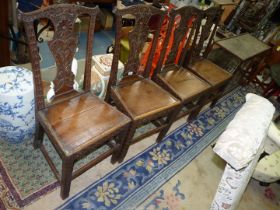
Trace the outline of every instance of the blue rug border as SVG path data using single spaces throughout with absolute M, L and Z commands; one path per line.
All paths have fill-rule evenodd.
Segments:
M 157 175 L 153 177 L 138 189 L 119 204 L 117 207 L 113 208 L 115 210 L 129 210 L 134 209 L 140 204 L 144 201 L 153 193 L 159 189 L 165 183 L 169 180 L 184 168 L 205 149 L 222 133 L 225 128 L 221 128 L 222 126 L 227 127 L 224 125 L 225 121 L 228 122 L 230 121 L 239 109 L 239 107 L 235 111 L 215 127 L 215 130 L 202 137 L 201 140 L 193 144 L 190 148 L 186 149 L 182 155 L 175 160 L 169 165 L 160 171 Z M 149 190 L 151 184 L 153 186 L 152 190 Z M 144 194 L 139 192 L 140 191 L 146 193 L 142 196 L 140 195 Z M 205 139 L 210 139 L 206 142 Z M 172 173 L 168 172 L 172 170 Z M 218 132 L 217 134 L 217 130 L 219 130 Z
M 135 208 L 142 202 L 152 193 L 162 186 L 164 182 L 172 177 L 182 169 L 206 148 L 213 141 L 221 134 L 223 130 L 221 130 L 218 135 L 214 136 L 207 145 L 202 148 L 198 148 L 198 152 L 187 162 L 185 161 L 183 165 L 176 170 L 176 172 L 164 179 L 159 179 L 162 176 L 157 176 L 153 177 L 145 183 L 144 187 L 148 186 L 154 179 L 158 179 L 163 183 L 161 184 L 157 180 L 157 188 L 153 188 L 153 192 L 149 192 L 149 194 L 147 197 L 147 191 L 143 190 L 145 188 L 141 187 L 141 191 L 145 192 L 145 198 L 139 199 L 139 192 L 140 188 L 135 191 L 124 200 L 117 205 L 117 206 L 111 209 L 118 209 L 122 210 Z M 82 194 L 91 188 L 95 186 L 101 182 L 107 179 L 123 167 L 127 165 L 132 161 L 133 161 L 146 152 L 157 145 L 155 142 L 143 151 L 139 153 L 135 156 L 119 165 L 119 166 L 111 171 L 103 177 L 91 184 L 83 190 L 67 200 L 62 204 L 55 209 L 57 210 L 62 209 Z M 207 137 L 210 139 L 209 136 L 216 132 L 217 129 L 221 127 L 227 119 L 228 122 L 235 114 L 242 105 L 241 103 L 240 106 L 236 107 L 234 111 L 224 119 L 218 123 L 215 127 L 215 131 L 210 132 L 201 138 L 203 139 Z M 240 87 L 235 89 L 220 99 L 217 104 L 221 101 L 226 99 L 236 92 L 240 91 L 244 87 Z M 161 170 L 159 174 L 161 175 L 177 162 L 184 160 L 180 157 L 174 161 L 167 167 Z M 206 144 L 203 140 L 194 144 L 183 153 L 183 154 L 198 147 L 197 145 Z M 176 132 L 188 124 L 186 123 L 182 124 L 182 125 L 175 129 L 166 136 L 163 141 L 169 136 Z M 210 109 L 206 108 L 200 115 L 202 115 Z M 133 198 L 133 207 L 129 202 Z M 139 200 L 138 203 L 134 201 Z M 188 159 L 190 154 L 188 153 Z M 137 199 L 134 198 L 137 196 Z

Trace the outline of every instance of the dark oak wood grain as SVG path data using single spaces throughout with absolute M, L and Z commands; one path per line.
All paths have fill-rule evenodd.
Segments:
M 180 102 L 174 97 L 155 83 L 149 77 L 152 62 L 161 26 L 166 12 L 160 10 L 152 6 L 144 5 L 137 5 L 116 11 L 116 36 L 113 61 L 111 73 L 106 97 L 106 101 L 113 103 L 123 112 L 131 118 L 132 122 L 127 136 L 123 146 L 123 151 L 120 157 L 122 160 L 127 152 L 130 145 L 135 143 L 148 136 L 158 132 L 157 142 L 161 141 L 174 121 L 180 106 Z M 122 18 L 126 15 L 131 15 L 135 17 L 135 24 L 131 31 L 128 32 L 128 40 L 130 48 L 127 62 L 124 65 L 124 73 L 122 81 L 117 81 L 118 66 L 118 62 L 120 55 L 120 40 L 122 36 L 121 32 L 122 22 Z M 147 61 L 144 67 L 140 66 L 141 55 L 143 52 L 146 41 L 150 41 L 151 47 Z M 137 129 L 148 123 L 153 123 L 155 128 L 146 132 L 138 137 L 134 136 Z M 152 24 L 150 23 L 151 17 L 157 16 L 157 21 Z M 143 67 L 142 71 L 138 70 Z
M 211 91 L 207 93 L 205 103 L 212 101 L 211 106 L 214 106 L 217 101 L 223 94 L 225 89 L 229 82 L 232 78 L 232 74 L 210 61 L 207 57 L 212 47 L 213 41 L 214 36 L 216 32 L 218 24 L 220 20 L 222 12 L 221 8 L 217 7 L 212 7 L 202 12 L 197 22 L 198 26 L 196 30 L 197 35 L 191 44 L 191 50 L 186 60 L 187 62 L 183 64 L 195 74 L 205 81 L 211 85 Z
M 34 148 L 40 148 L 47 160 L 51 168 L 60 182 L 61 186 L 61 196 L 63 200 L 69 196 L 71 180 L 112 154 L 112 162 L 117 161 L 121 151 L 120 147 L 125 139 L 130 120 L 128 117 L 110 105 L 101 100 L 90 92 L 91 78 L 91 63 L 94 28 L 96 17 L 99 11 L 98 7 L 90 8 L 74 5 L 61 4 L 55 5 L 26 14 L 19 13 L 19 19 L 23 21 L 28 39 L 33 75 L 35 89 L 36 127 L 34 142 Z M 45 96 L 43 86 L 49 85 L 42 81 L 40 69 L 40 59 L 37 46 L 37 41 L 33 25 L 34 21 L 41 18 L 48 18 L 52 23 L 54 27 L 54 35 L 52 40 L 47 43 L 55 59 L 57 68 L 57 73 L 55 79 L 53 80 L 55 96 L 52 102 L 45 103 Z M 74 32 L 74 25 L 76 18 L 80 15 L 88 15 L 90 18 L 90 22 L 87 35 L 87 42 L 84 83 L 82 92 L 78 92 L 73 89 L 74 79 L 74 75 L 71 69 L 72 62 L 77 46 L 78 38 Z M 42 143 L 44 132 L 49 138 L 62 160 L 62 171 L 60 175 L 57 169 L 56 169 Z M 104 145 L 108 145 L 110 149 L 104 152 L 87 164 L 73 173 L 73 166 L 76 161 L 93 152 Z
M 10 43 L 9 39 L 6 38 L 9 37 L 9 25 L 8 27 L 9 19 L 9 12 L 8 14 L 9 9 L 8 5 L 9 1 L 7 0 L 3 0 L 2 2 L 1 0 L 0 15 L 0 44 L 1 50 L 0 63 L 0 67 L 7 66 L 11 65 L 10 64 L 10 50 L 9 52 L 10 46 L 9 48 Z
M 203 104 L 202 102 L 205 100 L 203 96 L 211 90 L 211 85 L 189 70 L 183 67 L 182 64 L 187 53 L 193 52 L 194 54 L 200 48 L 200 44 L 196 42 L 199 36 L 199 32 L 200 22 L 203 16 L 203 11 L 191 6 L 186 6 L 171 11 L 169 15 L 169 20 L 166 37 L 168 37 L 164 40 L 163 49 L 157 67 L 152 78 L 162 87 L 171 93 L 180 100 L 183 106 L 177 118 L 179 118 L 188 114 L 193 118 L 197 114 L 197 110 L 199 110 Z M 183 43 L 183 51 L 181 52 L 178 50 Z M 174 37 L 174 41 L 170 44 L 171 37 Z M 179 55 L 179 61 L 175 60 Z

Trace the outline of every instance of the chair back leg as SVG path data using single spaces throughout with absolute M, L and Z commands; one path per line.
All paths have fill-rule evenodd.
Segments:
M 34 149 L 36 149 L 40 147 L 43 141 L 44 133 L 44 131 L 39 121 L 37 120 L 36 119 L 35 126 L 35 132 L 33 144 Z

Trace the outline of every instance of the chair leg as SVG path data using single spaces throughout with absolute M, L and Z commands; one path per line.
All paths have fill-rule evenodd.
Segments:
M 210 107 L 211 108 L 213 108 L 216 104 L 219 99 L 220 99 L 223 94 L 223 93 L 225 90 L 227 86 L 227 85 L 228 84 L 224 85 L 220 88 L 218 90 L 216 94 L 216 95 L 215 99 L 211 102 Z
M 159 143 L 165 136 L 169 130 L 172 124 L 176 119 L 178 115 L 182 108 L 182 106 L 180 106 L 177 108 L 168 115 L 167 119 L 166 123 L 167 121 L 167 126 L 163 129 L 162 129 L 158 135 L 157 139 L 156 140 L 157 143 Z
M 211 102 L 210 107 L 210 108 L 214 108 L 214 107 L 219 99 L 219 97 L 217 97 Z
M 197 108 L 189 114 L 187 121 L 191 121 L 195 119 L 200 112 L 202 108 L 203 107 L 199 107 Z
M 44 133 L 44 132 L 43 128 L 39 122 L 40 121 L 37 121 L 35 127 L 35 132 L 33 144 L 34 149 L 36 149 L 40 147 L 43 141 Z
M 208 99 L 208 95 L 204 96 L 202 96 L 197 103 L 198 104 L 202 104 L 199 106 L 190 113 L 187 120 L 188 121 L 194 120 L 200 112 Z
M 118 146 L 118 148 L 112 155 L 111 159 L 111 163 L 113 164 L 119 161 L 119 157 L 122 151 L 122 145 L 124 145 L 126 138 L 127 132 L 128 134 L 128 130 L 129 126 L 128 128 L 124 129 L 125 130 L 121 132 L 116 138 L 116 142 Z
M 126 137 L 123 142 L 123 145 L 122 143 L 121 148 L 117 158 L 119 163 L 121 163 L 124 159 L 128 151 L 129 147 L 132 142 L 135 132 L 137 128 L 136 124 L 132 123 L 132 124 L 129 129 Z
M 62 168 L 61 183 L 61 190 L 60 195 L 63 200 L 67 198 L 69 196 L 70 188 L 72 179 L 72 175 L 74 163 L 75 162 L 71 159 L 65 159 L 63 160 L 62 161 Z

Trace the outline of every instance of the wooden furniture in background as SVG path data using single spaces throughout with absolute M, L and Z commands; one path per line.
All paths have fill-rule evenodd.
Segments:
M 6 38 L 9 37 L 8 14 L 9 9 L 8 8 L 8 0 L 3 0 L 2 2 L 1 0 L 0 13 L 0 47 L 1 51 L 0 60 L 0 67 L 5 66 L 9 66 L 10 64 L 10 53 L 9 49 L 11 48 L 9 46 L 10 40 Z
M 274 32 L 272 32 L 273 36 L 271 38 L 268 43 L 271 47 L 272 48 L 270 52 L 259 65 L 257 70 L 251 76 L 249 82 L 251 82 L 257 84 L 263 91 L 263 96 L 268 97 L 275 94 L 278 95 L 278 101 L 280 99 L 279 94 L 280 96 L 280 74 L 279 70 L 280 66 L 280 28 L 279 28 Z
M 270 66 L 270 74 L 271 80 L 272 80 L 270 84 L 264 91 L 264 96 L 268 98 L 269 97 L 273 95 L 276 97 L 279 102 L 280 102 L 280 63 L 278 63 Z
M 74 5 L 59 4 L 29 13 L 20 13 L 19 18 L 23 21 L 28 39 L 29 47 L 34 78 L 36 119 L 36 131 L 34 141 L 34 148 L 40 148 L 46 159 L 61 185 L 61 196 L 63 200 L 68 197 L 72 180 L 87 170 L 112 154 L 112 162 L 115 162 L 120 152 L 120 145 L 122 145 L 130 119 L 110 105 L 102 101 L 96 96 L 90 93 L 91 81 L 91 67 L 93 36 L 95 20 L 99 10 L 98 8 L 90 8 Z M 48 45 L 55 59 L 57 67 L 57 77 L 53 80 L 55 96 L 51 104 L 45 103 L 44 99 L 40 69 L 40 59 L 37 46 L 37 42 L 33 24 L 34 20 L 47 17 L 52 23 L 54 27 L 54 35 L 53 40 L 49 41 Z M 90 23 L 88 33 L 83 91 L 79 93 L 73 89 L 74 79 L 75 78 L 71 68 L 72 61 L 77 47 L 78 38 L 74 31 L 74 24 L 77 17 L 85 14 L 89 15 Z M 43 138 L 45 132 L 62 160 L 62 172 L 60 175 L 54 163 L 51 160 L 43 144 Z M 105 148 L 96 155 L 93 160 L 75 171 L 73 170 L 74 164 L 76 161 L 101 148 Z
M 69 3 L 83 2 L 97 4 L 101 5 L 104 4 L 116 4 L 117 0 L 68 0 Z
M 166 134 L 171 125 L 175 119 L 180 104 L 178 100 L 151 80 L 149 78 L 149 74 L 159 34 L 159 30 L 166 12 L 160 10 L 154 7 L 145 5 L 137 5 L 116 11 L 116 35 L 113 62 L 105 100 L 108 102 L 114 103 L 120 110 L 128 115 L 133 120 L 129 130 L 126 141 L 124 141 L 123 150 L 119 157 L 123 159 L 128 150 L 130 145 L 135 143 L 146 137 L 159 132 L 157 139 L 157 142 L 161 141 Z M 135 25 L 132 30 L 128 33 L 128 40 L 130 48 L 127 62 L 124 65 L 124 70 L 123 79 L 119 82 L 117 82 L 118 62 L 120 55 L 120 47 L 122 20 L 122 17 L 128 14 L 135 16 Z M 140 65 L 140 56 L 142 53 L 144 45 L 150 33 L 149 22 L 151 17 L 156 15 L 159 20 L 156 29 L 152 32 L 153 36 L 152 46 L 150 52 L 144 71 L 139 71 Z M 136 129 L 148 124 L 149 123 L 153 123 L 153 128 L 139 136 L 135 136 Z
M 214 43 L 221 47 L 234 56 L 240 61 L 233 75 L 233 79 L 229 87 L 226 92 L 230 91 L 240 84 L 242 82 L 248 83 L 251 77 L 257 69 L 258 64 L 260 63 L 267 53 L 269 53 L 270 47 L 266 44 L 251 35 L 246 33 L 236 36 L 220 40 Z
M 229 17 L 230 17 L 232 12 L 234 11 L 236 7 L 239 2 L 239 0 L 213 0 L 214 6 L 217 6 L 222 8 L 223 10 L 222 17 L 221 15 L 220 23 L 225 24 L 225 21 L 226 23 Z
M 169 15 L 170 16 L 169 21 L 166 37 L 164 41 L 163 47 L 157 68 L 155 70 L 152 79 L 156 81 L 159 85 L 167 90 L 180 100 L 183 105 L 181 111 L 177 117 L 179 118 L 192 112 L 200 106 L 200 97 L 210 90 L 210 85 L 206 82 L 201 79 L 193 73 L 185 68 L 182 67 L 185 53 L 186 55 L 186 50 L 184 50 L 180 57 L 179 61 L 176 59 L 178 55 L 179 47 L 180 43 L 186 43 L 187 47 L 194 36 L 195 29 L 199 26 L 199 21 L 201 21 L 202 11 L 194 7 L 189 7 L 185 6 L 178 9 L 172 10 Z M 175 21 L 179 21 L 177 17 L 181 17 L 179 23 L 176 23 L 177 27 L 174 28 Z M 174 36 L 173 43 L 169 43 L 172 37 Z M 188 23 L 194 18 L 194 20 L 191 25 Z M 191 114 L 191 118 L 195 116 Z M 196 39 L 197 35 L 196 33 L 195 37 Z M 186 33 L 188 35 L 186 38 Z

